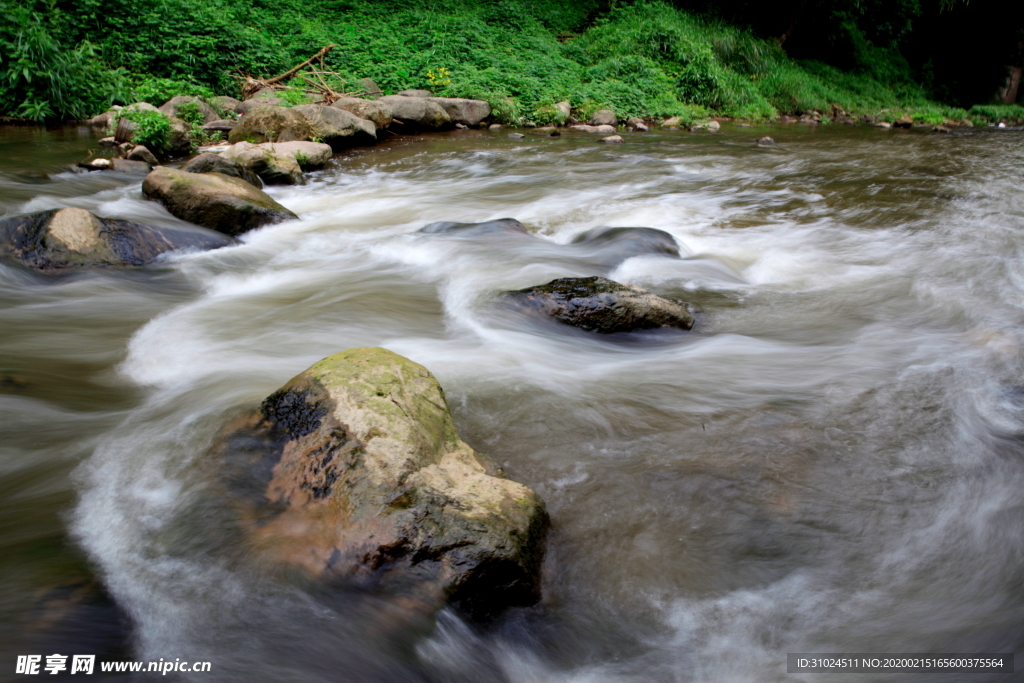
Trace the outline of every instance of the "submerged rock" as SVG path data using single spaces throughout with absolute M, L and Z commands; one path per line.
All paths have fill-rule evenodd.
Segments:
M 504 295 L 520 307 L 584 330 L 607 334 L 669 327 L 687 330 L 693 328 L 694 316 L 683 304 L 659 296 L 641 288 L 619 283 L 600 277 L 560 278 L 546 284 L 508 293 Z
M 212 449 L 224 466 L 225 482 L 241 516 L 244 531 L 256 552 L 274 565 L 295 568 L 327 585 L 404 595 L 430 611 L 450 601 L 473 615 L 484 615 L 508 606 L 533 604 L 539 598 L 539 572 L 547 518 L 542 501 L 533 491 L 505 477 L 498 467 L 460 440 L 438 381 L 424 367 L 382 348 L 359 348 L 326 358 L 291 380 L 254 410 L 228 425 Z
M 439 222 L 427 225 L 418 232 L 479 242 L 488 248 L 497 248 L 529 255 L 538 260 L 546 258 L 561 263 L 571 259 L 583 267 L 611 269 L 629 258 L 646 255 L 657 255 L 679 258 L 680 252 L 676 240 L 668 233 L 657 229 L 642 227 L 595 228 L 578 235 L 570 244 L 559 244 L 531 234 L 521 222 L 510 217 L 478 223 Z
M 157 167 L 144 179 L 142 190 L 147 198 L 162 203 L 173 216 L 230 235 L 236 235 L 269 224 L 297 218 L 297 216 L 263 192 L 244 180 L 219 173 L 191 173 L 165 167 Z
M 157 227 L 122 221 L 102 219 L 83 209 L 65 208 L 0 219 L 0 254 L 13 258 L 31 268 L 46 271 L 84 267 L 141 266 L 151 263 L 162 253 L 185 249 L 208 250 L 231 244 L 232 240 L 220 234 L 207 231 Z

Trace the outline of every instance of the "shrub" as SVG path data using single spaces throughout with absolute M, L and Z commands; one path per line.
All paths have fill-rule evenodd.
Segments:
M 125 119 L 136 124 L 131 137 L 133 143 L 147 147 L 154 154 L 164 154 L 168 151 L 172 130 L 170 120 L 160 112 L 140 108 L 128 107 L 118 111 L 112 119 L 110 134 L 114 132 L 120 120 Z

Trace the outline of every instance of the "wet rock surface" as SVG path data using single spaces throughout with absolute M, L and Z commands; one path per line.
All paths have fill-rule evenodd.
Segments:
M 560 278 L 546 284 L 506 293 L 504 297 L 519 308 L 547 317 L 583 330 L 606 334 L 665 328 L 692 329 L 694 316 L 682 303 L 661 297 L 641 288 L 619 283 L 600 277 Z
M 460 440 L 439 384 L 425 368 L 383 348 L 360 348 L 340 353 L 316 363 L 266 399 L 261 406 L 227 425 L 212 450 L 224 467 L 224 482 L 238 510 L 245 535 L 258 557 L 274 566 L 290 567 L 327 586 L 403 595 L 428 612 L 452 602 L 469 614 L 482 616 L 508 606 L 533 604 L 539 598 L 539 571 L 547 519 L 543 503 L 533 491 L 509 479 L 489 460 Z
M 85 267 L 116 267 L 143 266 L 153 262 L 163 253 L 185 249 L 208 250 L 232 244 L 233 240 L 217 233 L 199 229 L 190 230 L 151 226 L 125 221 L 102 219 L 83 209 L 65 208 L 0 219 L 0 254 L 36 270 L 51 271 Z
M 218 173 L 191 173 L 159 166 L 147 176 L 143 183 L 143 193 L 147 198 L 162 203 L 172 215 L 189 222 L 230 235 L 236 235 L 266 225 L 298 217 L 257 188 L 242 179 Z

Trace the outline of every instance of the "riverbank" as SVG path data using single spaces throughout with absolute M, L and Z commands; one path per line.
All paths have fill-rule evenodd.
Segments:
M 760 121 L 817 110 L 827 117 L 833 105 L 852 115 L 894 121 L 906 115 L 931 123 L 971 117 L 976 124 L 1024 117 L 1022 107 L 958 109 L 930 99 L 898 56 L 867 43 L 860 45 L 855 69 L 845 71 L 821 62 L 792 60 L 774 40 L 655 1 L 608 7 L 602 4 L 443 2 L 428 9 L 388 3 L 337 6 L 283 1 L 257 6 L 237 0 L 224 0 L 215 6 L 191 0 L 175 0 L 136 13 L 99 12 L 89 3 L 36 16 L 11 10 L 11 31 L 35 36 L 34 52 L 0 89 L 0 114 L 38 119 L 91 117 L 113 104 L 144 101 L 157 105 L 178 94 L 211 97 L 217 93 L 239 96 L 237 75 L 278 75 L 328 44 L 336 45 L 324 65 L 338 76 L 339 90 L 357 90 L 360 78 L 372 78 L 387 95 L 411 88 L 428 88 L 440 96 L 480 99 L 491 104 L 496 122 L 512 125 L 559 123 L 556 102 L 569 101 L 582 120 L 607 107 L 622 117 L 681 118 L 687 126 L 714 116 Z

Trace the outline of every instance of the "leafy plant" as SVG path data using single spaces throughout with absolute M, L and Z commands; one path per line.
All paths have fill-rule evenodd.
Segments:
M 289 107 L 298 106 L 306 104 L 310 104 L 312 100 L 308 94 L 302 90 L 294 88 L 287 89 L 275 92 L 275 95 L 284 101 L 285 105 Z
M 134 124 L 130 140 L 136 144 L 145 146 L 153 153 L 159 155 L 164 154 L 168 151 L 172 132 L 172 127 L 169 119 L 162 113 L 148 109 L 133 107 L 126 107 L 116 112 L 111 122 L 110 133 L 113 134 L 121 120 L 127 120 Z
M 438 88 L 446 87 L 452 83 L 450 71 L 444 67 L 437 69 L 427 69 L 427 78 L 431 86 Z
M 297 151 L 295 155 L 295 159 L 299 166 L 304 169 L 309 166 L 309 159 L 308 155 L 301 151 Z
M 156 77 L 150 75 L 138 74 L 132 77 L 134 82 L 132 88 L 133 101 L 144 102 L 159 106 L 176 96 L 193 96 L 205 98 L 212 98 L 215 94 L 210 87 L 190 81 Z

